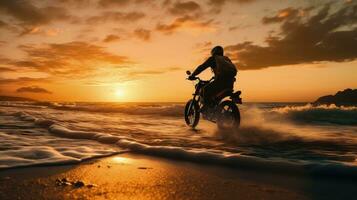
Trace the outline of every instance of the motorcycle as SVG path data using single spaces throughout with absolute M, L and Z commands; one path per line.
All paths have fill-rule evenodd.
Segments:
M 195 85 L 195 91 L 193 94 L 193 98 L 189 100 L 186 104 L 184 112 L 185 121 L 188 126 L 194 128 L 198 125 L 200 118 L 201 113 L 203 118 L 208 120 L 217 124 L 218 128 L 223 129 L 238 128 L 240 124 L 241 116 L 237 104 L 242 104 L 242 100 L 240 97 L 241 91 L 234 92 L 234 89 L 227 89 L 221 92 L 214 97 L 214 103 L 208 111 L 202 113 L 204 104 L 203 99 L 201 95 L 201 90 L 208 84 L 214 80 L 214 76 L 209 80 L 202 80 L 198 77 L 191 81 L 197 81 Z M 191 71 L 186 71 L 187 76 L 191 75 Z

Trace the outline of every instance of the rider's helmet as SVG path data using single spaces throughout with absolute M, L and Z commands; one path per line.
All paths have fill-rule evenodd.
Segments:
M 211 55 L 214 56 L 216 55 L 223 56 L 224 52 L 223 47 L 221 46 L 215 46 L 211 51 Z

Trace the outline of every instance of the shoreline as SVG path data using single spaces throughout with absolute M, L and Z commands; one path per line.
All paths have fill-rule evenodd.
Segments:
M 282 174 L 263 172 L 246 169 L 237 169 L 214 165 L 193 163 L 185 161 L 128 153 L 121 153 L 109 157 L 92 159 L 78 164 L 74 164 L 55 166 L 35 166 L 0 170 L 0 199 L 121 199 L 230 199 L 234 198 L 247 199 L 350 199 L 356 196 L 355 182 L 346 180 L 323 179 L 306 175 L 290 176 Z M 65 179 L 69 181 L 67 186 L 57 184 L 58 180 Z M 79 181 L 84 183 L 79 188 L 73 184 Z

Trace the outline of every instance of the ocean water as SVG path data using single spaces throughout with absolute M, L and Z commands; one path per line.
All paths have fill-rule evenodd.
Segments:
M 230 167 L 244 168 L 293 173 L 309 173 L 313 175 L 330 175 L 342 177 L 357 178 L 357 107 L 313 106 L 303 103 L 247 103 L 239 107 L 241 112 L 242 119 L 240 128 L 236 130 L 218 130 L 215 124 L 201 119 L 198 127 L 194 130 L 186 126 L 183 119 L 183 112 L 184 104 L 180 103 L 66 103 L 44 102 L 0 102 L 0 169 L 22 166 L 75 163 L 94 157 L 111 155 L 119 152 L 126 151 L 210 164 L 226 165 Z

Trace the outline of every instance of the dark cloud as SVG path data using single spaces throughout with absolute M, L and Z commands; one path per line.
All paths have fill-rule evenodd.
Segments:
M 97 25 L 100 24 L 107 22 L 134 22 L 139 20 L 145 17 L 145 14 L 141 12 L 130 12 L 126 13 L 117 11 L 106 11 L 108 12 L 103 12 L 102 14 L 95 16 L 90 17 L 85 21 L 89 24 Z
M 163 24 L 159 23 L 156 27 L 156 30 L 166 34 L 171 34 L 175 32 L 177 30 L 185 26 L 187 26 L 191 28 L 208 28 L 212 26 L 213 24 L 213 20 L 209 20 L 203 21 L 197 16 L 184 15 L 186 16 L 176 18 L 174 21 L 168 24 Z
M 19 32 L 19 36 L 22 36 L 30 34 L 35 34 L 39 33 L 40 29 L 41 28 L 34 26 L 36 27 L 23 27 L 20 33 Z
M 233 26 L 229 27 L 228 30 L 229 31 L 234 31 L 239 30 L 246 29 L 252 26 L 253 25 L 243 24 L 245 23 L 240 23 L 240 24 Z
M 166 7 L 172 4 L 172 1 L 170 0 L 165 0 L 162 2 L 162 6 L 165 7 Z
M 0 20 L 0 31 L 3 30 L 7 30 L 13 32 L 19 32 L 20 29 L 14 25 L 13 25 L 2 20 Z M 3 44 L 0 40 L 0 47 Z
M 150 0 L 100 0 L 98 3 L 99 6 L 105 8 L 112 8 L 113 6 L 116 7 L 121 7 L 126 6 L 132 4 L 144 4 L 142 3 L 148 4 L 153 2 Z
M 219 13 L 220 12 L 223 5 L 229 2 L 234 3 L 242 4 L 251 3 L 257 0 L 209 0 L 208 3 L 211 7 L 212 7 L 211 12 L 215 13 Z
M 120 37 L 116 35 L 110 34 L 111 35 L 107 35 L 106 38 L 103 39 L 103 42 L 107 42 L 105 43 L 111 42 L 115 42 L 120 40 L 121 38 Z
M 0 28 L 5 28 L 9 26 L 7 23 L 1 20 L 0 21 Z
M 6 65 L 7 63 L 11 61 L 12 60 L 1 55 L 0 56 L 0 65 Z M 1 45 L 0 46 L 6 44 L 4 41 L 4 43 L 0 42 Z
M 17 71 L 11 68 L 4 67 L 0 67 L 0 72 L 10 72 Z
M 27 87 L 22 87 L 17 89 L 16 92 L 21 93 L 25 93 L 23 92 L 30 93 L 39 93 L 52 94 L 52 92 L 51 92 L 46 89 L 36 86 L 31 86 Z
M 238 29 L 240 27 L 236 26 L 232 26 L 227 29 L 230 31 L 234 31 Z
M 11 68 L 5 67 L 0 67 L 0 72 L 12 72 L 17 71 Z
M 88 6 L 92 4 L 93 0 L 54 0 L 55 2 L 53 3 L 65 4 L 63 5 L 69 6 L 73 6 L 77 8 L 82 8 Z
M 107 7 L 120 6 L 124 6 L 128 5 L 131 1 L 132 0 L 100 0 L 98 3 L 99 6 L 102 7 L 109 8 Z
M 116 67 L 129 62 L 127 58 L 123 56 L 116 55 L 105 50 L 104 47 L 84 42 L 74 41 L 76 42 L 62 43 L 55 43 L 40 45 L 20 45 L 19 48 L 25 52 L 27 56 L 25 59 L 8 62 L 8 65 L 18 68 L 28 68 L 58 76 L 71 76 L 76 75 L 76 77 L 85 76 L 96 70 L 99 67 L 109 66 Z
M 151 37 L 151 31 L 146 29 L 139 28 L 139 29 L 134 30 L 134 34 L 136 37 L 145 41 L 149 41 Z
M 20 37 L 26 35 L 32 34 L 33 35 L 51 36 L 55 36 L 58 35 L 61 31 L 60 29 L 50 28 L 45 28 L 37 26 L 33 26 L 31 27 L 22 27 L 21 31 L 18 31 L 18 36 Z
M 267 16 L 262 19 L 262 23 L 265 24 L 275 23 L 282 22 L 288 20 L 293 20 L 297 18 L 295 17 L 307 15 L 306 14 L 313 8 L 311 7 L 303 9 L 297 9 L 290 7 L 288 7 L 277 12 L 276 15 L 272 16 Z
M 188 1 L 186 2 L 177 2 L 173 4 L 173 5 L 169 10 L 170 13 L 174 15 L 178 15 L 181 16 L 187 14 L 191 14 L 197 11 L 200 11 L 201 9 L 200 5 L 197 3 L 193 1 Z
M 290 65 L 306 63 L 313 63 L 325 61 L 340 62 L 355 60 L 357 57 L 357 4 L 330 9 L 330 4 L 316 11 L 314 15 L 307 16 L 301 15 L 295 15 L 287 20 L 283 20 L 281 26 L 281 32 L 277 35 L 273 36 L 271 35 L 267 37 L 265 46 L 256 45 L 251 42 L 245 42 L 225 47 L 227 54 L 232 57 L 241 69 L 259 69 L 274 66 Z
M 66 20 L 71 18 L 66 9 L 62 7 L 52 6 L 42 7 L 38 7 L 34 5 L 29 1 L 23 0 L 0 0 L 0 14 L 5 14 L 11 16 L 26 25 L 34 25 L 47 24 L 54 20 Z
M 0 85 L 16 84 L 20 85 L 29 84 L 43 83 L 47 83 L 52 82 L 47 78 L 38 78 L 24 77 L 21 77 L 13 79 L 5 78 L 0 78 Z
M 228 2 L 237 3 L 250 3 L 255 1 L 257 0 L 209 0 L 209 4 L 217 6 L 221 6 Z

